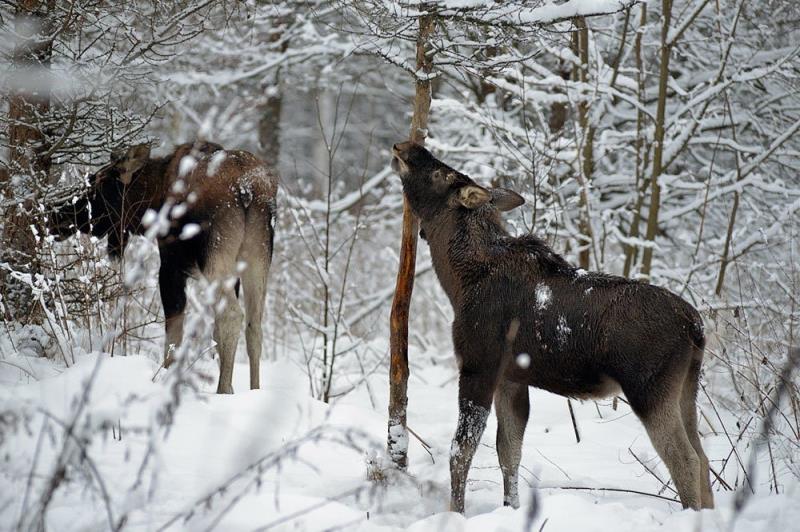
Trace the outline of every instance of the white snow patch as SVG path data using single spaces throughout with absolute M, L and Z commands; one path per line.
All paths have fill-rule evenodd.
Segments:
M 535 290 L 536 305 L 539 310 L 543 310 L 547 308 L 550 304 L 552 300 L 552 292 L 549 286 L 543 283 L 538 283 Z
M 182 179 L 177 179 L 173 184 L 171 188 L 172 192 L 176 193 L 177 194 L 181 194 L 185 192 L 186 190 L 186 182 Z
M 391 423 L 388 430 L 389 436 L 389 453 L 393 459 L 395 459 L 403 455 L 407 455 L 409 442 L 407 429 L 398 422 Z
M 163 383 L 176 369 L 159 369 L 160 346 L 146 343 L 142 355 L 105 357 L 85 408 L 93 429 L 109 421 L 122 426 L 122 441 L 100 434 L 85 450 L 107 485 L 116 517 L 129 511 L 130 530 L 157 530 L 179 512 L 194 511 L 187 521 L 177 521 L 167 530 L 205 530 L 219 517 L 215 530 L 252 530 L 270 525 L 272 529 L 320 531 L 334 528 L 364 532 L 524 530 L 534 492 L 539 502 L 534 531 L 693 532 L 697 530 L 795 530 L 800 518 L 800 481 L 785 467 L 776 471 L 784 492 L 770 494 L 769 456 L 759 451 L 756 493 L 738 515 L 732 512 L 735 494 L 715 486 L 716 509 L 696 512 L 645 494 L 658 492 L 663 485 L 633 460 L 620 460 L 629 447 L 640 456 L 656 456 L 640 422 L 623 402 L 615 412 L 608 401 L 575 403 L 575 414 L 586 438 L 578 445 L 562 397 L 535 389 L 529 390 L 537 411 L 523 442 L 519 510 L 502 507 L 503 495 L 495 447 L 496 417 L 490 415 L 469 473 L 465 516 L 446 511 L 449 497 L 449 452 L 460 452 L 451 442 L 458 412 L 456 371 L 452 366 L 423 364 L 428 357 L 413 348 L 409 358 L 420 362 L 409 382 L 409 425 L 430 445 L 431 457 L 415 439 L 409 445 L 409 481 L 397 481 L 379 495 L 365 478 L 365 456 L 380 456 L 385 448 L 387 394 L 373 394 L 368 388 L 385 389 L 386 371 L 365 377 L 365 383 L 328 405 L 310 397 L 302 352 L 289 349 L 280 361 L 262 360 L 262 390 L 247 390 L 248 374 L 244 342 L 239 342 L 238 362 L 234 368 L 235 395 L 214 396 L 218 367 L 211 355 L 199 358 L 194 367 L 209 377 L 197 381 L 198 393 L 185 389 L 170 432 L 151 436 L 147 429 L 155 407 L 164 404 L 171 390 Z M 7 408 L 27 404 L 27 412 L 49 412 L 54 418 L 69 420 L 96 361 L 96 355 L 82 356 L 68 369 L 51 360 L 17 353 L 0 333 L 0 348 L 5 363 L 0 365 L 0 404 Z M 31 472 L 35 472 L 31 497 L 39 495 L 61 449 L 62 439 L 45 436 L 34 468 L 40 420 L 32 418 L 33 434 L 24 429 L 8 433 L 1 449 L 6 457 L 0 470 L 1 499 L 0 522 L 15 525 Z M 59 486 L 47 517 L 48 528 L 61 531 L 108 529 L 101 499 L 71 482 Z M 732 451 L 725 434 L 707 432 L 701 438 L 712 463 L 721 463 Z M 157 475 L 135 490 L 141 458 L 154 444 Z M 281 456 L 280 467 L 267 468 L 257 484 L 247 468 L 262 457 Z M 237 474 L 243 479 L 205 505 L 196 503 Z M 731 484 L 741 474 L 734 466 L 720 473 Z M 370 444 L 348 438 L 352 430 L 367 434 Z M 570 486 L 637 491 L 565 490 Z M 721 410 L 725 425 L 733 426 L 738 418 Z M 322 428 L 329 437 L 307 437 L 310 430 Z M 305 442 L 290 453 L 285 445 L 298 440 Z M 668 478 L 664 465 L 655 459 L 652 465 Z M 384 353 L 386 346 L 378 341 L 372 348 Z M 361 495 L 348 497 L 343 494 L 362 488 Z M 160 331 L 158 323 L 149 332 Z
M 158 213 L 152 209 L 148 209 L 145 213 L 142 218 L 142 223 L 145 227 L 149 227 L 157 221 L 158 217 Z
M 460 455 L 461 451 L 460 447 L 457 441 L 454 439 L 451 443 L 449 456 L 452 458 L 453 457 Z
M 571 328 L 570 328 L 564 315 L 559 315 L 558 321 L 556 329 L 558 342 L 561 346 L 566 342 L 571 332 Z
M 197 163 L 197 159 L 190 155 L 185 155 L 187 156 L 182 157 L 179 164 L 179 176 L 183 177 L 187 175 L 196 167 Z
M 187 240 L 192 238 L 200 233 L 201 229 L 200 225 L 194 223 L 190 223 L 183 226 L 183 227 L 179 236 L 179 239 L 183 240 Z
M 173 207 L 170 213 L 171 219 L 178 219 L 184 216 L 188 208 L 186 204 L 182 203 Z
M 227 156 L 226 152 L 223 149 L 214 153 L 211 158 L 207 167 L 206 173 L 208 177 L 215 175 L 219 169 L 220 165 L 224 162 Z

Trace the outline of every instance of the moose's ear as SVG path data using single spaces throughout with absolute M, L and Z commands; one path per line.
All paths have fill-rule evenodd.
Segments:
M 525 202 L 524 198 L 516 192 L 503 188 L 493 188 L 491 191 L 491 202 L 496 208 L 502 212 L 510 211 L 524 204 Z
M 115 165 L 120 170 L 119 179 L 122 183 L 126 185 L 130 183 L 134 173 L 143 167 L 149 159 L 151 149 L 149 144 L 140 144 L 129 148 L 122 156 L 115 160 Z
M 475 209 L 487 203 L 492 199 L 492 195 L 490 191 L 480 186 L 474 184 L 470 184 L 459 188 L 457 200 L 464 207 L 470 209 Z

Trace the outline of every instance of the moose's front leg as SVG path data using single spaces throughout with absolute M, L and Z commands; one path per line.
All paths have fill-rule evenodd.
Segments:
M 459 415 L 457 429 L 451 446 L 450 457 L 451 487 L 451 494 L 450 511 L 464 513 L 466 479 L 472 460 L 485 428 L 487 418 L 489 414 L 496 376 L 491 372 L 483 372 L 477 373 L 467 372 L 462 368 L 459 383 Z

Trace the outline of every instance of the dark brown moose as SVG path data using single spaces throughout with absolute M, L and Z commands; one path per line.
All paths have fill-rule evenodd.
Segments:
M 513 237 L 505 230 L 499 214 L 525 202 L 515 193 L 502 189 L 487 189 L 433 157 L 424 147 L 408 142 L 394 145 L 392 165 L 402 179 L 404 192 L 421 224 L 421 230 L 429 244 L 435 271 L 454 309 L 453 344 L 459 367 L 459 418 L 450 453 L 451 510 L 463 512 L 467 474 L 494 399 L 498 421 L 497 450 L 504 483 L 504 504 L 519 507 L 517 484 L 522 441 L 529 414 L 528 385 L 568 397 L 599 398 L 623 391 L 675 482 L 683 506 L 695 509 L 713 507 L 708 462 L 697 432 L 696 398 L 705 342 L 701 317 L 689 303 L 661 287 L 600 273 L 588 273 L 569 264 L 534 235 Z
M 56 208 L 49 222 L 50 233 L 65 237 L 78 231 L 101 237 L 107 236 L 109 254 L 118 257 L 122 253 L 130 235 L 144 233 L 143 217 L 149 209 L 159 212 L 166 206 L 169 210 L 167 227 L 158 236 L 160 260 L 159 286 L 165 317 L 165 365 L 172 363 L 172 352 L 181 343 L 186 302 L 185 290 L 188 277 L 200 274 L 216 284 L 221 303 L 215 319 L 214 334 L 220 358 L 220 374 L 217 393 L 232 393 L 232 371 L 243 315 L 230 279 L 238 278 L 241 283 L 246 314 L 245 334 L 250 367 L 250 387 L 259 388 L 259 365 L 262 347 L 262 318 L 273 245 L 277 177 L 261 160 L 246 151 L 227 151 L 217 144 L 198 142 L 180 145 L 167 157 L 151 158 L 149 144 L 136 145 L 112 157 L 111 162 L 91 177 L 89 189 L 79 197 Z

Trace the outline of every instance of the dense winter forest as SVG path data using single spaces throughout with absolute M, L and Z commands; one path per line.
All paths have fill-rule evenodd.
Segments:
M 0 0 L 0 529 L 7 530 L 716 530 L 800 530 L 800 4 L 792 0 L 173 0 Z M 497 418 L 491 413 L 466 481 L 466 513 L 449 512 L 451 443 L 459 417 L 459 375 L 450 328 L 455 316 L 427 243 L 404 201 L 402 181 L 390 165 L 393 145 L 411 138 L 479 184 L 519 192 L 526 204 L 502 215 L 512 235 L 536 235 L 580 271 L 598 271 L 665 287 L 700 311 L 707 340 L 697 403 L 700 440 L 709 459 L 715 509 L 682 509 L 678 488 L 623 393 L 604 399 L 567 398 L 533 388 L 519 474 L 520 509 L 505 507 L 496 440 Z M 103 178 L 123 191 L 136 171 L 131 153 L 167 158 L 184 142 L 188 150 L 174 162 L 176 175 L 226 164 L 213 146 L 252 153 L 279 177 L 275 199 L 255 189 L 232 191 L 275 217 L 238 234 L 252 235 L 275 225 L 272 253 L 263 315 L 251 309 L 245 262 L 228 276 L 194 275 L 186 288 L 182 339 L 164 365 L 165 327 L 176 321 L 162 293 L 180 289 L 182 266 L 159 271 L 159 246 L 191 240 L 205 226 L 189 223 L 171 237 L 170 226 L 194 199 L 185 195 L 143 215 L 140 235 L 83 233 L 56 223 L 67 208 L 77 213 L 86 196 Z M 237 338 L 232 395 L 215 395 L 221 374 L 218 351 Z M 249 390 L 248 350 L 261 345 L 260 390 Z M 238 298 L 247 308 L 246 318 L 226 321 Z M 412 281 L 407 339 L 401 321 Z M 402 380 L 407 340 L 408 377 Z

